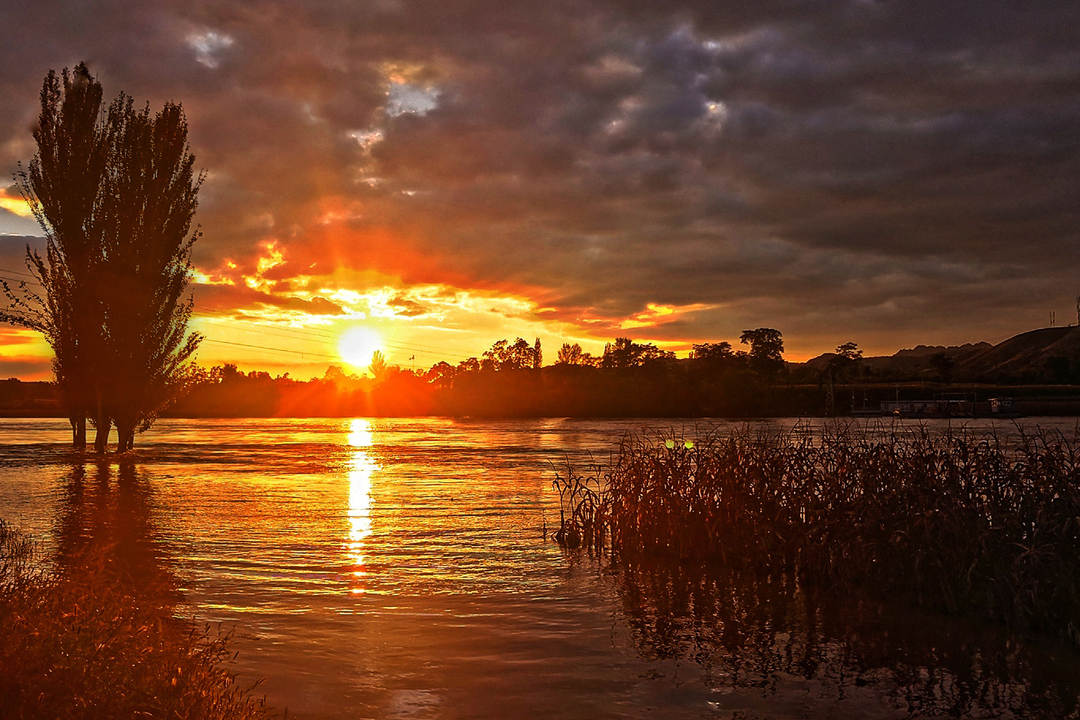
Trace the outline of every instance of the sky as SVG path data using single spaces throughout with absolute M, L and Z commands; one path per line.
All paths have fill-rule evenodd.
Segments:
M 310 377 L 341 361 L 340 337 L 348 332 L 373 335 L 392 364 L 421 367 L 478 354 L 498 338 L 541 337 L 549 363 L 564 341 L 597 353 L 615 335 L 650 341 L 684 355 L 694 341 L 736 340 L 743 329 L 766 326 L 783 331 L 789 359 L 806 359 L 852 339 L 872 355 L 917 345 L 996 341 L 1035 327 L 1075 322 L 1080 282 L 1080 3 L 898 0 L 627 2 L 398 1 L 72 2 L 5 0 L 0 6 L 0 178 L 31 158 L 38 91 L 45 72 L 86 61 L 110 97 L 121 90 L 154 104 L 182 101 L 190 122 L 192 149 L 206 174 L 197 219 L 204 234 L 194 247 L 196 326 L 207 338 L 198 360 Z M 25 245 L 41 234 L 12 187 L 0 179 L 0 276 L 18 278 Z M 31 333 L 0 327 L 0 377 L 47 377 L 49 351 Z

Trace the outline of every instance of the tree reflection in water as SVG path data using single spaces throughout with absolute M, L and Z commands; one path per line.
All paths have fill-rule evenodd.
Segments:
M 133 463 L 120 463 L 114 474 L 109 462 L 93 465 L 91 478 L 82 465 L 74 466 L 64 485 L 57 520 L 57 562 L 60 575 L 64 581 L 101 589 L 113 597 L 130 601 L 144 612 L 162 617 L 171 617 L 180 598 L 178 581 L 169 559 L 164 553 L 151 517 L 152 491 L 148 479 L 140 474 Z
M 130 463 L 122 463 L 115 473 L 108 462 L 93 465 L 89 473 L 76 464 L 63 482 L 56 525 L 55 565 L 21 577 L 0 600 L 0 716 L 15 718 L 60 717 L 66 718 L 161 717 L 244 720 L 269 716 L 263 702 L 253 699 L 221 663 L 229 656 L 222 637 L 216 638 L 175 617 L 180 596 L 179 581 L 157 535 L 153 520 L 150 481 Z
M 765 694 L 777 692 L 778 684 L 788 678 L 811 681 L 839 701 L 854 688 L 879 688 L 899 712 L 913 716 L 1080 717 L 1080 658 L 1072 647 L 1019 639 L 1001 627 L 968 623 L 958 618 L 915 613 L 865 599 L 827 597 L 807 592 L 789 577 L 639 557 L 621 557 L 607 568 L 616 587 L 622 612 L 640 651 L 650 658 L 690 658 L 706 667 L 708 680 L 719 688 L 758 688 Z

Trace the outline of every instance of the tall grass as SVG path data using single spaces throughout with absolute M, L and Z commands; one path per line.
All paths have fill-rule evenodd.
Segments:
M 796 432 L 741 431 L 686 440 L 672 436 L 627 436 L 608 465 L 580 474 L 570 465 L 556 474 L 554 485 L 562 501 L 562 522 L 555 539 L 568 546 L 584 544 L 619 555 L 646 554 L 715 561 L 726 566 L 787 573 L 807 585 L 843 592 L 850 587 L 908 601 L 922 607 L 1001 620 L 1014 628 L 1042 630 L 1080 645 L 1080 452 L 1075 441 L 1054 433 L 1023 434 L 1016 443 L 963 431 L 934 434 L 922 429 L 907 434 L 835 427 L 819 435 Z
M 162 611 L 170 602 L 153 602 L 147 592 L 135 589 L 119 577 L 107 548 L 80 553 L 77 558 L 67 558 L 64 573 L 51 571 L 34 557 L 34 548 L 27 539 L 0 521 L 0 716 L 6 718 L 166 718 L 178 720 L 247 720 L 270 717 L 268 709 L 223 666 L 233 655 L 227 649 L 224 635 L 176 619 Z

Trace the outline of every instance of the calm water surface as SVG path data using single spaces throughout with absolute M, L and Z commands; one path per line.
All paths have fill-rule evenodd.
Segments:
M 140 506 L 160 571 L 173 575 L 184 593 L 176 613 L 233 626 L 238 670 L 246 680 L 260 679 L 270 702 L 299 718 L 708 717 L 897 717 L 945 714 L 951 705 L 976 713 L 969 695 L 989 688 L 1016 700 L 1032 678 L 1042 685 L 1080 670 L 1075 658 L 1054 650 L 1014 651 L 988 682 L 989 653 L 1010 643 L 984 631 L 947 626 L 957 639 L 916 638 L 936 625 L 914 620 L 911 634 L 872 612 L 820 608 L 796 589 L 702 577 L 693 570 L 637 567 L 620 573 L 584 557 L 564 553 L 542 534 L 559 520 L 551 463 L 606 458 L 624 432 L 677 427 L 689 437 L 724 423 L 693 421 L 583 421 L 558 419 L 472 422 L 441 419 L 173 420 L 140 437 L 134 459 Z M 57 548 L 89 494 L 104 503 L 117 485 L 117 467 L 88 464 L 77 492 L 64 420 L 0 420 L 0 516 L 36 536 L 46 551 Z M 1072 431 L 1076 420 L 1043 419 L 1037 424 Z M 897 642 L 906 656 L 899 681 L 894 663 Z M 989 703 L 985 716 L 1000 716 L 1000 703 Z

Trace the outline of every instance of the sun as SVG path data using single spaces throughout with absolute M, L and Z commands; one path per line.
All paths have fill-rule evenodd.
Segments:
M 365 327 L 355 327 L 342 334 L 338 346 L 340 355 L 345 362 L 356 368 L 366 368 L 371 364 L 373 353 L 380 349 L 381 339 L 375 331 Z

